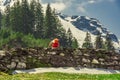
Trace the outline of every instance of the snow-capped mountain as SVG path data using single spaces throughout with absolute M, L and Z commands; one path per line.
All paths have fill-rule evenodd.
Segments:
M 90 18 L 86 16 L 68 16 L 60 13 L 59 12 L 58 17 L 60 20 L 62 24 L 64 29 L 68 30 L 68 28 L 70 28 L 73 35 L 78 41 L 80 46 L 81 47 L 83 43 L 86 36 L 86 33 L 87 31 L 91 33 L 91 36 L 92 40 L 91 40 L 93 44 L 94 44 L 96 36 L 97 36 L 98 32 L 100 32 L 102 34 L 103 40 L 108 32 L 110 35 L 110 37 L 114 44 L 115 48 L 115 49 L 119 49 L 120 45 L 119 46 L 119 41 L 115 34 L 111 33 L 107 28 L 103 28 L 105 27 L 99 22 L 100 21 L 94 18 Z
M 77 28 L 83 31 L 87 32 L 87 31 L 94 35 L 96 35 L 100 32 L 104 38 L 108 32 L 110 35 L 110 37 L 113 41 L 118 42 L 119 42 L 115 34 L 111 33 L 108 29 L 103 27 L 103 25 L 99 22 L 100 21 L 94 18 L 90 18 L 86 16 L 72 16 L 60 15 L 61 18 L 66 21 L 69 22 Z
M 107 28 L 103 28 L 105 27 L 100 23 L 100 21 L 94 18 L 92 18 L 85 16 L 80 16 L 74 15 L 76 16 L 70 16 L 59 13 L 57 15 L 59 19 L 60 20 L 62 25 L 65 30 L 69 30 L 67 29 L 70 28 L 74 37 L 78 40 L 79 46 L 81 47 L 83 43 L 86 36 L 86 33 L 87 31 L 90 32 L 92 41 L 93 45 L 94 44 L 96 36 L 98 33 L 99 32 L 102 34 L 103 40 L 107 33 L 111 34 L 110 35 L 110 37 L 114 44 L 115 48 L 115 49 L 120 50 L 120 46 L 119 41 L 115 34 L 111 33 Z M 11 4 L 9 5 L 12 6 L 16 0 L 0 0 L 0 9 L 3 10 L 4 10 L 4 9 L 7 4 Z M 31 0 L 28 0 L 29 3 Z

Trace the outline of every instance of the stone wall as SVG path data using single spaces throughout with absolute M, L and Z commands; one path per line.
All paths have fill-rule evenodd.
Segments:
M 120 70 L 120 54 L 113 52 L 107 52 L 103 50 L 85 49 L 66 49 L 66 48 L 54 50 L 49 48 L 20 48 L 16 48 L 6 51 L 0 51 L 0 70 L 3 71 L 7 71 L 13 69 L 11 70 L 18 69 L 24 69 L 40 67 L 78 67 L 79 66 L 83 67 L 96 68 L 100 68 L 111 69 Z

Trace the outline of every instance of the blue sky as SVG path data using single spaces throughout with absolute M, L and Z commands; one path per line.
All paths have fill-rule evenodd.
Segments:
M 52 6 L 57 9 L 61 12 L 68 15 L 75 15 L 86 16 L 96 18 L 104 25 L 104 27 L 108 29 L 115 34 L 116 34 L 119 39 L 120 39 L 120 30 L 119 32 L 120 26 L 120 0 L 42 0 L 40 1 L 44 4 L 51 3 L 51 7 Z

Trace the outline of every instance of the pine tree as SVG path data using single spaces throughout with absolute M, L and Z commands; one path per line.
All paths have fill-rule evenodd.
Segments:
M 30 4 L 30 14 L 31 18 L 30 21 L 31 19 L 30 23 L 31 21 L 31 26 L 33 26 L 33 31 L 35 31 L 35 15 L 36 11 L 35 13 L 36 9 L 35 11 L 36 5 L 37 4 L 35 0 L 32 0 Z
M 54 26 L 53 31 L 55 34 L 53 36 L 57 37 L 61 34 L 58 33 L 60 32 L 59 29 L 61 26 L 60 20 L 58 18 L 56 14 L 55 8 L 52 13 L 52 21 L 53 21 L 52 25 Z
M 11 8 L 10 15 L 10 25 L 13 30 L 17 32 L 17 31 L 22 32 L 21 25 L 21 21 L 20 14 L 21 16 L 20 11 L 21 13 L 20 9 L 21 7 L 20 6 L 20 2 L 17 0 L 17 2 L 15 2 L 13 7 Z
M 5 9 L 5 11 L 4 15 L 5 13 L 3 21 L 3 26 L 8 28 L 9 26 L 10 28 L 10 5 L 7 5 Z
M 105 44 L 106 46 L 106 50 L 111 51 L 109 50 L 114 50 L 113 44 L 111 39 L 109 33 L 107 33 L 106 38 Z
M 53 24 L 52 19 L 52 10 L 49 3 L 48 5 L 47 5 L 47 6 L 45 18 L 45 29 L 44 27 L 45 35 L 46 38 L 51 38 L 53 33 L 52 30 L 53 29 L 52 22 Z M 54 34 L 55 34 L 55 33 L 54 32 Z
M 56 18 L 55 10 L 52 11 L 51 6 L 50 8 L 50 4 L 48 4 L 47 7 L 45 19 L 45 31 L 46 33 L 45 34 L 47 38 L 52 38 L 57 37 L 58 33 L 58 27 L 61 27 L 59 25 L 59 21 L 57 17 Z
M 68 41 L 66 33 L 66 31 L 62 28 L 60 26 L 59 30 L 60 30 L 58 38 L 59 38 L 60 42 L 60 46 L 63 47 L 68 47 L 67 44 L 68 46 L 68 42 L 66 41 Z
M 91 36 L 89 32 L 87 32 L 86 35 L 86 37 L 84 41 L 85 41 L 82 46 L 84 48 L 93 48 L 93 46 L 91 42 Z
M 36 3 L 35 12 L 35 30 L 36 28 L 35 33 L 36 38 L 43 38 L 43 37 L 44 33 L 43 35 L 44 31 L 43 29 L 44 25 L 44 17 L 42 7 L 40 3 L 38 2 Z
M 32 33 L 33 32 L 32 28 L 33 29 L 31 17 L 30 11 L 31 12 L 29 8 L 29 4 L 28 4 L 27 0 L 22 0 L 21 9 L 21 24 L 22 28 L 21 28 L 23 33 L 26 34 Z
M 73 37 L 70 29 L 70 27 L 67 32 L 67 41 L 68 45 L 67 46 L 71 48 L 72 48 L 72 41 Z
M 47 5 L 47 9 L 46 9 L 46 15 L 45 15 L 45 26 L 44 26 L 45 36 L 46 36 L 46 38 L 54 38 L 60 36 L 60 33 L 61 31 L 60 31 L 60 28 L 61 28 L 61 24 L 58 18 L 57 18 L 57 15 L 56 15 L 55 9 L 52 11 L 52 9 L 51 9 L 50 4 Z M 60 32 L 59 32 L 60 31 Z
M 99 32 L 96 38 L 95 44 L 95 48 L 98 49 L 103 49 L 104 47 L 103 41 L 101 37 L 101 33 Z
M 1 30 L 2 22 L 2 14 L 0 10 L 0 28 Z
M 73 38 L 72 44 L 72 48 L 78 48 L 79 47 L 77 39 Z

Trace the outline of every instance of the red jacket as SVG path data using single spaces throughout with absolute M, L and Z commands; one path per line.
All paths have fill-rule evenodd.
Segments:
M 52 47 L 59 47 L 59 43 L 58 42 L 56 43 L 52 43 Z
M 56 39 L 55 38 L 52 42 L 52 47 L 56 47 L 55 48 L 59 47 L 59 41 Z

